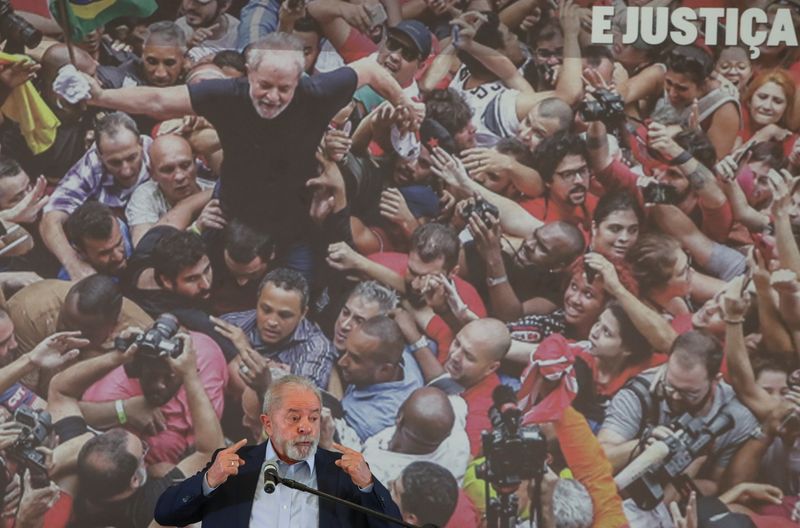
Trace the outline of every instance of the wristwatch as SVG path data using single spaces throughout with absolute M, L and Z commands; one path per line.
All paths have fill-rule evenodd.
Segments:
M 409 345 L 409 350 L 412 354 L 417 351 L 427 346 L 428 346 L 428 342 L 427 338 L 424 334 L 415 342 Z
M 488 277 L 487 280 L 487 286 L 492 287 L 508 282 L 508 278 L 506 274 L 502 276 L 498 277 Z

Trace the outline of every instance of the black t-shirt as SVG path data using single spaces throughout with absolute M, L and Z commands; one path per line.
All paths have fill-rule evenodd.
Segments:
M 176 467 L 163 477 L 155 479 L 151 478 L 130 497 L 122 501 L 116 502 L 111 505 L 96 506 L 83 499 L 79 496 L 75 504 L 75 514 L 70 526 L 76 528 L 87 528 L 113 526 L 117 528 L 147 528 L 153 520 L 156 503 L 163 492 L 174 484 L 183 480 L 187 477 Z
M 22 167 L 28 175 L 34 178 L 41 174 L 50 182 L 55 183 L 62 179 L 68 171 L 86 152 L 86 132 L 91 129 L 94 112 L 89 112 L 76 121 L 70 122 L 64 122 L 58 127 L 54 143 L 46 150 L 38 154 L 33 153 L 23 137 L 18 124 L 8 119 L 0 126 L 0 147 L 4 154 L 16 160 Z
M 249 83 L 246 78 L 204 81 L 188 87 L 194 111 L 207 119 L 216 128 L 225 154 L 221 172 L 219 197 L 227 214 L 237 217 L 256 228 L 270 233 L 280 242 L 287 243 L 307 234 L 310 227 L 308 215 L 309 196 L 304 184 L 317 173 L 316 149 L 333 116 L 350 101 L 357 86 L 357 75 L 351 68 L 343 67 L 332 72 L 301 78 L 293 99 L 285 110 L 274 119 L 263 119 L 257 114 L 249 95 Z
M 162 289 L 151 290 L 138 288 L 137 283 L 140 276 L 145 270 L 153 267 L 153 252 L 159 240 L 176 228 L 169 226 L 156 226 L 148 231 L 139 242 L 130 258 L 121 282 L 124 295 L 133 301 L 154 319 L 164 313 L 172 313 L 179 320 L 180 324 L 190 330 L 204 333 L 216 341 L 229 361 L 239 353 L 232 342 L 214 330 L 215 326 L 209 318 L 210 304 L 199 300 L 189 299 L 175 293 Z

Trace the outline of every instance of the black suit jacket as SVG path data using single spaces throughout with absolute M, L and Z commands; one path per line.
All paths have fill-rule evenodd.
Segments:
M 242 447 L 237 453 L 245 462 L 237 475 L 231 477 L 208 496 L 204 496 L 202 489 L 202 480 L 211 463 L 202 471 L 180 483 L 170 487 L 159 497 L 154 516 L 156 521 L 165 526 L 182 526 L 202 521 L 204 528 L 226 528 L 231 527 L 248 528 L 256 487 L 259 483 L 260 471 L 265 459 L 267 442 L 258 445 Z M 349 476 L 334 463 L 342 455 L 318 447 L 314 462 L 317 484 L 319 490 L 401 519 L 397 505 L 393 502 L 387 489 L 376 478 L 371 493 L 363 493 L 352 482 Z M 393 525 L 324 499 L 319 498 L 319 528 L 388 528 Z M 216 457 L 218 450 L 212 458 L 212 463 Z

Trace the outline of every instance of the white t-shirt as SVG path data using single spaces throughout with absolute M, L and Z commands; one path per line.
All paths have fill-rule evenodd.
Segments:
M 492 147 L 501 139 L 515 136 L 519 130 L 520 124 L 517 114 L 516 105 L 519 91 L 507 87 L 500 81 L 486 83 L 471 89 L 465 88 L 471 76 L 469 72 L 465 66 L 461 66 L 449 86 L 458 92 L 462 96 L 473 113 L 472 121 L 476 129 L 476 144 L 480 147 Z
M 409 464 L 416 461 L 428 461 L 436 463 L 448 469 L 460 484 L 464 476 L 470 459 L 469 440 L 465 432 L 466 418 L 466 404 L 460 396 L 455 395 L 448 397 L 453 407 L 455 418 L 453 427 L 450 434 L 438 447 L 434 452 L 426 455 L 398 453 L 389 450 L 388 445 L 396 430 L 396 426 L 389 427 L 364 441 L 363 455 L 376 479 L 383 483 L 396 479 Z
M 155 181 L 150 180 L 138 186 L 131 196 L 125 211 L 126 218 L 130 227 L 143 224 L 154 224 L 171 208 L 159 186 Z M 201 178 L 197 178 L 197 183 L 201 191 L 213 188 L 216 182 L 207 180 Z

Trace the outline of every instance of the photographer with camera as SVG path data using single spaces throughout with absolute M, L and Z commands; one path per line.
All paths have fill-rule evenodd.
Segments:
M 45 528 L 63 526 L 65 522 L 64 513 L 68 508 L 71 501 L 62 491 L 56 482 L 53 447 L 55 438 L 53 434 L 50 415 L 45 411 L 21 406 L 11 416 L 4 408 L 0 410 L 0 504 L 4 518 L 16 516 L 13 527 L 34 528 Z
M 167 467 L 151 467 L 148 461 L 150 446 L 135 434 L 117 426 L 101 434 L 88 430 L 79 400 L 86 389 L 115 369 L 123 369 L 141 358 L 136 343 L 125 350 L 115 350 L 72 367 L 60 373 L 53 379 L 48 396 L 48 407 L 61 443 L 55 450 L 65 467 L 76 468 L 77 481 L 62 484 L 62 489 L 74 497 L 72 521 L 78 526 L 116 526 L 122 528 L 146 528 L 151 525 L 156 502 L 161 493 L 176 481 L 184 479 L 202 469 L 224 440 L 217 413 L 208 396 L 198 370 L 197 356 L 192 337 L 186 334 L 178 334 L 173 337 L 178 354 L 163 358 L 180 383 L 185 394 L 180 414 L 184 420 L 191 420 L 195 451 Z
M 598 437 L 615 470 L 619 471 L 655 441 L 665 441 L 677 434 L 668 425 L 682 432 L 684 422 L 698 418 L 700 423 L 691 427 L 707 427 L 713 432 L 720 417 L 726 415 L 732 426 L 725 431 L 711 436 L 714 446 L 712 451 L 702 455 L 696 453 L 685 470 L 696 486 L 705 493 L 715 493 L 741 481 L 741 476 L 734 473 L 729 466 L 740 447 L 757 442 L 758 423 L 752 414 L 737 398 L 733 388 L 722 380 L 719 371 L 722 359 L 722 347 L 719 341 L 708 333 L 692 330 L 677 337 L 672 346 L 666 365 L 647 371 L 628 382 L 612 399 Z M 669 518 L 664 500 L 651 512 L 642 511 L 630 500 L 625 502 L 626 512 L 633 522 L 649 519 L 657 523 Z M 661 482 L 665 488 L 671 482 Z
M 181 343 L 177 335 L 178 323 L 174 316 L 164 314 L 157 319 L 152 327 L 136 336 L 137 351 L 133 360 L 125 366 L 114 369 L 85 390 L 80 402 L 81 412 L 89 426 L 102 430 L 114 427 L 123 427 L 132 431 L 146 441 L 150 447 L 147 459 L 148 464 L 175 464 L 194 442 L 192 418 L 186 412 L 188 401 L 183 379 L 170 360 L 181 353 Z M 211 338 L 199 332 L 188 332 L 188 337 L 194 350 L 197 375 L 218 417 L 222 415 L 228 376 L 224 355 Z M 131 340 L 119 339 L 115 345 L 118 349 L 127 347 Z M 72 387 L 67 380 L 61 387 L 70 392 Z

